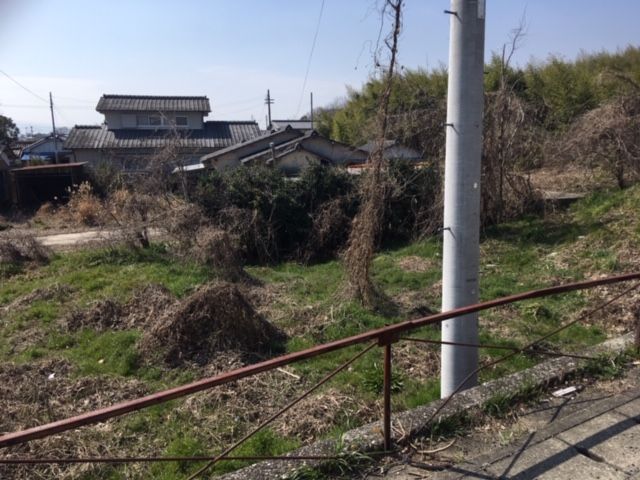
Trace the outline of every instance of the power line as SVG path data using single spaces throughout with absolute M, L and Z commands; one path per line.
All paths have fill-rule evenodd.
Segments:
M 2 70 L 0 70 L 0 74 L 1 73 L 14 83 L 35 97 L 44 102 L 48 104 L 50 102 L 44 98 L 34 92 L 27 87 L 23 85 L 15 79 L 8 74 Z
M 306 87 L 308 76 L 310 69 L 312 59 L 315 48 L 318 35 L 323 12 L 325 4 L 325 0 L 322 0 L 321 6 L 319 14 L 317 21 L 315 33 L 313 39 L 311 50 L 308 59 L 302 90 L 300 96 L 299 101 L 296 112 L 294 117 L 297 117 L 301 107 Z
M 27 108 L 44 109 L 48 109 L 50 106 L 46 105 L 20 104 L 0 103 L 0 107 L 15 108 Z M 90 110 L 94 110 L 94 107 L 87 106 L 71 105 L 62 105 L 56 104 L 56 107 L 62 107 L 66 109 Z

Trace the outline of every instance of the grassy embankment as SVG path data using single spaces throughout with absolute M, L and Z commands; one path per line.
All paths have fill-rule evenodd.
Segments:
M 11 266 L 0 283 L 0 308 L 37 289 L 46 289 L 58 284 L 70 287 L 67 294 L 4 310 L 0 324 L 0 359 L 4 365 L 37 363 L 59 357 L 73 365 L 72 377 L 136 379 L 150 392 L 192 380 L 204 374 L 200 367 L 172 369 L 148 364 L 135 347 L 141 332 L 134 330 L 97 332 L 89 328 L 69 333 L 60 327 L 60 319 L 71 310 L 85 308 L 97 299 L 111 298 L 124 303 L 136 290 L 150 283 L 162 284 L 178 297 L 183 297 L 199 285 L 215 278 L 214 274 L 197 265 L 173 261 L 164 248 L 158 246 L 145 253 L 133 253 L 122 250 L 100 250 L 58 254 L 48 265 L 16 272 Z M 558 283 L 633 270 L 639 266 L 634 254 L 640 242 L 640 223 L 635 216 L 640 207 L 640 188 L 597 194 L 575 204 L 570 210 L 538 218 L 528 218 L 483 231 L 481 270 L 481 296 L 483 300 Z M 297 350 L 439 309 L 440 239 L 434 238 L 379 253 L 374 262 L 374 277 L 386 294 L 399 308 L 385 315 L 368 312 L 340 297 L 343 271 L 338 261 L 309 266 L 287 263 L 272 267 L 248 267 L 249 273 L 266 284 L 261 288 L 271 296 L 260 311 L 289 334 L 287 352 Z M 229 414 L 222 423 L 206 425 L 194 423 L 189 406 L 177 401 L 120 419 L 108 433 L 123 438 L 119 447 L 132 448 L 137 439 L 154 439 L 154 454 L 187 455 L 211 453 L 221 446 L 212 440 L 236 437 L 258 420 Z M 543 334 L 594 303 L 596 296 L 588 293 L 576 293 L 528 302 L 481 314 L 481 341 L 516 346 Z M 404 410 L 438 397 L 437 351 L 424 345 L 398 345 L 394 408 Z M 359 405 L 368 405 L 368 413 L 360 417 L 342 412 L 326 435 L 333 435 L 378 414 L 382 378 L 381 351 L 375 350 L 332 382 L 330 391 L 356 398 Z M 575 325 L 549 341 L 548 347 L 577 351 L 618 332 L 615 326 L 599 318 L 587 324 Z M 292 366 L 289 371 L 301 377 L 300 388 L 309 385 L 358 351 L 356 347 Z M 160 464 L 149 467 L 100 467 L 90 472 L 88 476 L 152 475 L 156 478 L 177 478 L 194 466 L 178 464 Z M 301 442 L 270 429 L 243 447 L 237 454 L 275 454 L 293 448 Z M 533 365 L 543 357 L 519 356 L 482 374 L 483 381 Z M 424 338 L 439 338 L 438 328 L 428 327 L 415 334 Z M 215 408 L 204 401 L 196 418 L 204 419 Z M 219 472 L 239 467 L 239 462 L 218 465 Z M 484 350 L 483 356 L 496 357 L 503 351 Z M 217 436 L 207 429 L 225 430 Z M 229 409 L 233 410 L 234 398 L 230 398 Z

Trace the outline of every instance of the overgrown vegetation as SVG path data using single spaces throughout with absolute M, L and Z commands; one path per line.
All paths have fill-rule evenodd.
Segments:
M 184 258 L 176 259 L 170 246 L 154 243 L 147 249 L 112 247 L 53 255 L 49 263 L 29 266 L 27 271 L 7 277 L 0 286 L 0 354 L 6 374 L 17 388 L 3 397 L 3 410 L 15 412 L 16 423 L 3 423 L 2 430 L 11 430 L 113 403 L 121 398 L 104 392 L 126 392 L 136 396 L 241 366 L 250 359 L 235 350 L 219 350 L 209 358 L 186 355 L 177 363 L 152 362 L 147 350 L 139 350 L 143 336 L 165 315 L 204 311 L 202 306 L 191 308 L 190 295 L 200 290 L 199 302 L 216 296 L 203 286 L 219 278 L 218 271 Z M 432 237 L 405 246 L 386 249 L 375 257 L 371 267 L 374 280 L 397 307 L 397 314 L 373 313 L 337 294 L 345 271 L 336 260 L 305 266 L 295 263 L 246 267 L 246 272 L 259 282 L 237 284 L 237 289 L 256 312 L 288 336 L 283 349 L 290 352 L 439 309 L 440 239 Z M 482 247 L 482 297 L 486 299 L 536 287 L 637 268 L 640 226 L 634 213 L 640 206 L 640 188 L 635 186 L 625 190 L 593 195 L 565 211 L 503 224 L 484 231 Z M 277 371 L 109 422 L 107 435 L 97 427 L 67 434 L 56 440 L 60 452 L 73 455 L 79 443 L 90 454 L 148 454 L 152 453 L 185 455 L 213 453 L 288 401 L 358 351 L 355 347 L 285 368 L 288 373 Z M 241 453 L 278 452 L 380 418 L 380 351 L 373 351 L 275 424 L 265 438 Z M 481 341 L 492 344 L 518 346 L 552 329 L 617 291 L 608 287 L 600 293 L 578 293 L 529 302 L 481 314 Z M 397 343 L 394 347 L 394 411 L 415 406 L 438 397 L 438 351 L 429 345 Z M 631 327 L 633 320 L 632 297 L 545 344 L 545 349 L 578 350 Z M 39 471 L 55 476 L 106 478 L 113 476 L 176 478 L 195 467 L 187 463 L 150 466 L 94 467 L 84 472 L 75 467 Z M 483 381 L 528 367 L 546 357 L 533 353 L 515 358 L 482 374 Z M 46 443 L 12 451 L 12 455 L 45 454 L 50 444 Z M 437 340 L 437 328 L 425 328 L 415 336 Z M 11 469 L 8 477 L 32 477 L 33 470 Z M 504 351 L 488 349 L 482 352 L 488 359 L 503 355 Z M 598 363 L 598 374 L 611 375 L 609 363 Z M 46 385 L 46 397 L 27 386 Z M 505 410 L 505 399 L 494 399 L 495 409 Z M 218 473 L 242 464 L 222 464 Z

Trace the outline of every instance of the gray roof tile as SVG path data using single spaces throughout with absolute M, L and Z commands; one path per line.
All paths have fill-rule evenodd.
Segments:
M 157 112 L 172 111 L 179 111 L 210 112 L 211 110 L 209 99 L 205 96 L 152 96 L 122 95 L 104 94 L 100 99 L 96 108 L 97 112 L 118 111 L 153 111 Z
M 105 126 L 75 126 L 70 132 L 64 145 L 68 149 L 116 149 L 139 148 L 162 148 L 172 141 L 171 132 L 166 130 L 121 129 L 110 130 Z M 199 130 L 177 130 L 176 132 L 179 137 L 179 147 L 186 148 L 198 148 L 217 149 L 227 147 L 258 136 L 260 132 L 258 125 L 255 121 L 209 121 L 204 123 L 204 128 Z

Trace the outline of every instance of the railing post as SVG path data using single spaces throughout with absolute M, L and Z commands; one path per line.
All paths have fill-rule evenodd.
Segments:
M 385 345 L 384 358 L 384 447 L 385 451 L 391 450 L 391 386 L 392 378 L 391 367 L 392 347 L 390 342 Z
M 637 306 L 634 310 L 634 318 L 635 322 L 634 329 L 634 345 L 637 351 L 640 351 L 640 306 Z
M 391 396 L 392 374 L 392 345 L 393 341 L 391 336 L 385 336 L 380 338 L 379 343 L 384 349 L 384 364 L 383 399 L 383 424 L 384 446 L 384 451 L 390 451 L 392 447 L 391 416 Z

